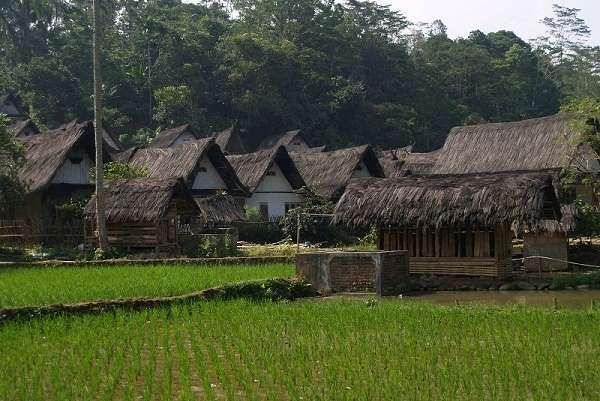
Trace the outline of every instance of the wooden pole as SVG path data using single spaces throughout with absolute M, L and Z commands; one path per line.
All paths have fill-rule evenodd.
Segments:
M 297 253 L 301 252 L 300 251 L 300 231 L 301 217 L 300 219 L 301 214 L 302 213 L 298 212 L 297 217 L 297 228 L 296 232 L 297 248 Z
M 94 113 L 95 145 L 95 153 L 96 175 L 95 179 L 96 189 L 96 208 L 98 239 L 98 247 L 105 252 L 108 248 L 108 241 L 105 222 L 104 205 L 103 168 L 103 156 L 102 152 L 103 148 L 102 121 L 102 88 L 101 65 L 101 30 L 102 32 L 99 0 L 93 0 L 92 7 L 93 39 L 93 71 L 94 99 L 93 103 Z

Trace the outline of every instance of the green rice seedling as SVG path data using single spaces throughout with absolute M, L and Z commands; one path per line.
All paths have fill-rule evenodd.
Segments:
M 83 267 L 33 268 L 0 268 L 0 308 L 18 306 L 81 302 L 125 298 L 170 296 L 184 294 L 229 283 L 272 278 L 290 278 L 294 273 L 292 265 L 278 264 L 265 265 L 196 266 L 180 265 Z
M 161 399 L 184 400 L 411 400 L 600 400 L 600 374 L 598 370 L 600 311 L 587 309 L 558 311 L 524 306 L 441 306 L 416 302 L 379 302 L 373 307 L 353 301 L 275 303 L 239 301 L 215 301 L 137 312 L 128 311 L 75 317 L 63 316 L 8 322 L 0 326 L 0 395 L 1 400 L 152 400 Z

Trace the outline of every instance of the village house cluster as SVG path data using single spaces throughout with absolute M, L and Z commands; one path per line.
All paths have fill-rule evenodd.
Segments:
M 310 147 L 301 129 L 268 137 L 256 146 L 250 146 L 237 126 L 209 134 L 199 134 L 188 125 L 163 130 L 148 146 L 126 149 L 110 131 L 104 128 L 105 161 L 120 161 L 144 170 L 148 177 L 106 182 L 106 213 L 109 241 L 117 246 L 168 249 L 177 247 L 182 235 L 201 232 L 208 227 L 227 227 L 244 218 L 244 206 L 256 208 L 263 220 L 278 219 L 304 202 L 306 191 L 336 203 L 333 222 L 350 226 L 377 226 L 379 249 L 409 251 L 411 272 L 501 277 L 511 272 L 512 240 L 516 234 L 524 238 L 524 255 L 548 256 L 560 260 L 567 260 L 567 237 L 574 224 L 573 200 L 578 197 L 594 203 L 592 190 L 583 184 L 563 184 L 560 173 L 567 164 L 594 173 L 600 172 L 600 166 L 591 148 L 571 145 L 573 114 L 560 114 L 525 121 L 456 127 L 451 130 L 443 147 L 428 153 L 414 153 L 411 147 L 377 151 L 370 145 L 330 151 L 324 147 Z M 0 111 L 12 118 L 9 130 L 24 146 L 26 161 L 19 174 L 28 187 L 24 205 L 3 219 L 16 219 L 42 227 L 53 224 L 57 218 L 55 207 L 79 194 L 88 196 L 93 193 L 94 130 L 91 122 L 73 122 L 43 133 L 27 118 L 14 97 L 1 98 Z M 84 211 L 86 245 L 94 246 L 95 220 L 94 202 L 90 201 Z M 566 268 L 566 262 L 547 260 L 524 263 L 526 269 L 560 270 Z

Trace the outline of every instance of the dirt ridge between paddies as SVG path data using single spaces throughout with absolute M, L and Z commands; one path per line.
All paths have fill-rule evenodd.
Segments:
M 155 259 L 127 259 L 87 260 L 55 260 L 27 262 L 0 262 L 0 269 L 4 268 L 25 267 L 50 268 L 56 267 L 75 266 L 104 267 L 130 265 L 170 265 L 201 266 L 205 267 L 211 265 L 218 267 L 225 265 L 245 265 L 270 264 L 281 263 L 285 264 L 294 262 L 294 256 L 266 256 L 262 257 L 235 257 L 213 258 L 177 258 Z
M 227 300 L 244 298 L 255 300 L 269 300 L 273 301 L 292 300 L 300 298 L 313 297 L 318 295 L 311 285 L 301 280 L 295 279 L 268 279 L 230 284 L 219 286 L 181 295 L 164 297 L 145 297 L 107 300 L 66 304 L 56 304 L 40 306 L 13 307 L 0 309 L 0 323 L 16 320 L 25 320 L 40 317 L 62 315 L 78 315 L 108 312 L 117 309 L 138 310 L 163 307 L 167 306 L 212 300 Z

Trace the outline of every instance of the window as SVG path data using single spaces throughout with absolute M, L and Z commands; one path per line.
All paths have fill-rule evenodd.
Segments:
M 69 159 L 71 163 L 77 165 L 81 164 L 81 163 L 83 159 L 82 157 L 70 157 Z
M 301 206 L 301 203 L 285 203 L 285 213 L 286 215 L 289 211 Z
M 207 168 L 205 167 L 199 167 L 198 170 L 199 173 L 205 173 L 207 172 Z
M 269 211 L 268 204 L 266 203 L 260 203 L 259 208 L 259 212 L 262 220 L 264 221 L 268 221 L 269 219 Z
M 268 170 L 270 171 L 267 171 L 266 176 L 276 176 L 276 172 L 272 170 Z

